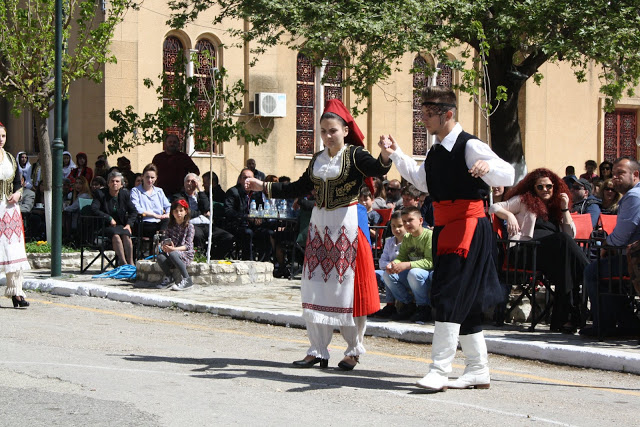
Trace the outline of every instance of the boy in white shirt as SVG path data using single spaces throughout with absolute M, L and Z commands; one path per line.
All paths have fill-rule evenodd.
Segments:
M 379 286 L 385 282 L 381 279 L 388 264 L 394 260 L 398 255 L 403 238 L 406 233 L 401 216 L 401 211 L 394 211 L 390 220 L 391 231 L 393 235 L 385 240 L 384 248 L 379 260 L 379 268 L 375 271 Z M 385 283 L 386 306 L 371 316 L 377 318 L 389 319 L 396 312 L 395 299 L 391 291 L 387 288 Z

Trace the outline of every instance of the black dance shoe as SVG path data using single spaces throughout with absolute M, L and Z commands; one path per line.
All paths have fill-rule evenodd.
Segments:
M 353 365 L 343 360 L 339 362 L 338 367 L 342 370 L 347 371 L 349 371 L 353 370 L 355 366 L 359 363 L 359 356 L 348 356 L 356 361 Z
M 324 359 L 317 357 L 313 358 L 315 359 L 306 360 L 304 359 L 296 361 L 293 362 L 294 367 L 303 368 L 308 368 L 312 367 L 316 364 L 320 363 L 320 368 L 327 368 L 328 366 L 328 359 Z
M 22 297 L 12 296 L 12 300 L 14 308 L 18 308 L 18 307 L 22 308 L 27 307 L 29 306 L 29 302 L 24 299 L 26 298 Z

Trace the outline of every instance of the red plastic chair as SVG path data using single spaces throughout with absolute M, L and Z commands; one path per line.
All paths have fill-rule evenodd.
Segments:
M 608 235 L 612 233 L 614 229 L 617 222 L 617 215 L 610 215 L 600 214 L 598 221 L 598 224 Z
M 590 214 L 578 214 L 572 213 L 571 215 L 574 223 L 576 227 L 576 233 L 575 240 L 590 240 L 593 229 L 592 221 Z
M 380 224 L 376 227 L 377 231 L 377 237 L 375 245 L 377 249 L 382 249 L 384 244 L 383 239 L 384 232 L 388 223 L 390 220 L 393 210 L 391 209 L 373 209 L 380 214 L 381 220 Z

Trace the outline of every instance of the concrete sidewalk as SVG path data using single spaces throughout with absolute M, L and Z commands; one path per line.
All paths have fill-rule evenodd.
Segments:
M 300 280 L 275 279 L 270 283 L 264 284 L 210 286 L 195 286 L 191 290 L 179 292 L 138 287 L 144 284 L 108 279 L 94 279 L 89 275 L 70 275 L 61 280 L 50 279 L 48 270 L 33 270 L 25 273 L 24 290 L 36 290 L 64 296 L 80 295 L 107 298 L 118 301 L 161 307 L 177 307 L 187 311 L 204 312 L 264 323 L 297 327 L 304 327 L 300 299 Z M 536 332 L 526 332 L 526 325 L 506 325 L 500 328 L 487 324 L 485 330 L 488 350 L 492 353 L 575 366 L 640 374 L 640 345 L 637 339 L 612 339 L 602 342 L 584 337 L 549 332 L 546 325 L 539 326 Z M 422 325 L 387 321 L 369 320 L 367 327 L 367 335 L 394 338 L 417 343 L 431 343 L 433 324 Z

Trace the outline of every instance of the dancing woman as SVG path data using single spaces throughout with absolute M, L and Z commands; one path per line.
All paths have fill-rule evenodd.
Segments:
M 358 191 L 366 177 L 385 175 L 392 165 L 385 153 L 377 159 L 371 156 L 363 147 L 363 135 L 349 112 L 340 100 L 329 100 L 320 121 L 321 135 L 325 148 L 314 155 L 306 171 L 295 183 L 267 183 L 250 177 L 244 182 L 247 189 L 255 191 L 264 191 L 268 198 L 292 198 L 308 194 L 312 189 L 316 190 L 316 205 L 313 210 L 309 227 L 302 278 L 302 300 L 303 312 L 311 345 L 305 358 L 294 362 L 295 367 L 310 367 L 318 363 L 324 368 L 328 366 L 329 353 L 328 348 L 335 327 L 339 327 L 348 346 L 343 359 L 338 365 L 342 370 L 352 370 L 359 361 L 359 356 L 364 353 L 363 340 L 366 324 L 366 315 L 379 311 L 380 305 L 369 235 L 366 211 L 358 202 Z
M 21 212 L 18 203 L 22 195 L 21 180 L 20 175 L 17 171 L 17 162 L 10 153 L 4 150 L 7 135 L 5 126 L 0 122 L 0 216 L 4 232 L 0 233 L 0 271 L 6 272 L 6 283 L 5 296 L 12 299 L 14 308 L 29 306 L 22 288 L 23 278 L 21 271 L 31 269 L 26 256 L 24 233 Z

